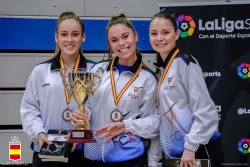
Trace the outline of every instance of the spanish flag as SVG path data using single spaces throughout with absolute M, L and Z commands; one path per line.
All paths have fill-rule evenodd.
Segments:
M 9 159 L 14 161 L 21 160 L 21 144 L 9 144 Z

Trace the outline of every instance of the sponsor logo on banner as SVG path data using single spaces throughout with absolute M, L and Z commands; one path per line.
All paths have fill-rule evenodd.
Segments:
M 243 63 L 239 66 L 238 67 L 237 72 L 238 70 L 238 74 L 242 79 L 246 79 L 250 78 L 250 64 L 244 63 Z
M 223 17 L 219 19 L 217 18 L 214 19 L 209 21 L 205 21 L 201 19 L 198 19 L 198 30 L 201 31 L 207 32 L 212 31 L 220 31 L 220 33 L 223 29 L 225 32 L 226 33 L 203 34 L 199 34 L 199 38 L 202 39 L 215 39 L 213 38 L 221 39 L 234 38 L 232 39 L 238 38 L 242 39 L 246 38 L 250 38 L 250 33 L 237 33 L 234 31 L 239 30 L 246 30 L 250 29 L 250 18 L 242 20 L 232 20 L 229 18 L 227 18 Z
M 181 38 L 183 38 L 191 36 L 194 32 L 195 28 L 199 29 L 198 30 L 198 31 L 202 31 L 205 33 L 199 34 L 199 39 L 212 39 L 217 38 L 217 39 L 238 38 L 243 39 L 246 38 L 250 38 L 250 33 L 237 33 L 234 31 L 239 30 L 249 30 L 250 28 L 250 18 L 246 19 L 231 20 L 233 19 L 223 17 L 219 18 L 215 18 L 208 21 L 204 21 L 203 19 L 197 19 L 195 22 L 191 16 L 183 14 L 179 16 L 178 16 L 176 20 L 177 25 L 180 35 Z M 208 33 L 211 31 L 220 31 L 220 32 L 224 29 L 225 33 Z M 198 23 L 198 28 L 197 26 L 196 28 L 196 23 Z
M 241 115 L 246 114 L 250 114 L 250 109 L 243 108 L 239 108 L 238 110 L 238 114 Z
M 221 106 L 220 105 L 216 105 L 216 109 L 218 113 L 218 119 L 220 122 L 221 118 Z
M 228 33 L 230 33 L 234 31 L 235 29 L 237 30 L 250 29 L 250 18 L 245 20 L 227 20 L 227 19 L 223 17 L 220 19 L 216 19 L 209 21 L 203 22 L 203 20 L 201 19 L 198 20 L 199 25 L 198 27 L 200 31 L 205 31 L 205 30 L 209 31 L 214 30 L 224 30 Z
M 187 37 L 192 36 L 193 32 L 194 34 L 194 30 L 196 27 L 196 25 L 192 17 L 187 15 L 183 15 L 185 14 L 178 16 L 178 18 L 176 20 L 177 25 L 179 32 L 181 38 L 183 38 Z
M 211 77 L 220 77 L 221 76 L 221 72 L 215 71 L 213 72 L 203 72 L 203 76 L 204 78 Z
M 250 152 L 250 139 L 244 138 L 242 139 L 238 142 L 238 150 L 243 154 L 249 154 Z
M 11 136 L 11 141 L 9 143 L 9 160 L 14 161 L 22 160 L 21 159 L 21 142 L 19 141 L 19 137 L 15 136 L 13 136 L 12 138 Z

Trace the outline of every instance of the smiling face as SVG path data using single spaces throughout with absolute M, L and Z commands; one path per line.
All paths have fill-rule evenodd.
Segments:
M 173 25 L 168 19 L 162 18 L 156 18 L 151 21 L 149 30 L 150 42 L 153 49 L 161 55 L 161 57 L 162 57 L 166 58 L 167 56 L 176 45 L 176 41 L 179 37 L 179 34 L 177 30 L 176 31 Z
M 82 42 L 86 41 L 85 40 L 85 35 L 82 33 L 83 31 L 79 23 L 74 19 L 67 19 L 63 21 L 62 21 L 58 27 L 57 33 L 55 35 L 55 40 L 61 50 L 61 55 L 66 56 L 70 56 L 75 57 L 79 55 L 79 50 L 81 46 Z
M 115 55 L 119 57 L 119 63 L 125 65 L 130 65 L 137 59 L 136 54 L 136 43 L 138 39 L 137 34 L 130 28 L 126 25 L 121 23 L 113 25 L 108 29 L 108 41 L 112 50 Z

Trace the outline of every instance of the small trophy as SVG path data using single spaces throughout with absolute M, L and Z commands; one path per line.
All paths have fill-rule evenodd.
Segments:
M 71 98 L 73 94 L 73 96 L 79 106 L 78 111 L 85 113 L 86 111 L 84 104 L 86 103 L 98 88 L 100 86 L 102 79 L 102 75 L 104 71 L 102 68 L 98 68 L 96 72 L 96 73 L 91 72 L 87 72 L 78 70 L 76 73 L 72 72 L 68 73 L 66 68 L 61 68 L 60 72 L 62 79 L 62 81 L 64 86 L 68 91 Z M 71 130 L 70 140 L 69 138 L 68 143 L 89 143 L 96 142 L 96 141 L 93 137 L 93 133 L 90 129 L 90 124 L 88 120 L 85 120 L 75 126 L 75 130 Z

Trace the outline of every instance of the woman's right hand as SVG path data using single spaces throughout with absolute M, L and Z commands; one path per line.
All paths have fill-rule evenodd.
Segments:
M 42 148 L 43 143 L 45 142 L 49 145 L 53 143 L 51 141 L 47 139 L 47 137 L 45 133 L 41 132 L 42 133 L 39 133 L 37 138 L 38 138 L 39 147 Z
M 198 166 L 195 160 L 195 152 L 187 149 L 184 149 L 184 151 L 182 155 L 181 160 L 180 167 L 198 167 Z
M 88 119 L 88 113 L 87 112 L 83 113 L 77 110 L 74 110 L 72 114 L 72 116 L 71 121 L 72 125 L 76 126 L 77 124 L 78 123 L 82 123 L 80 122 L 84 121 Z

